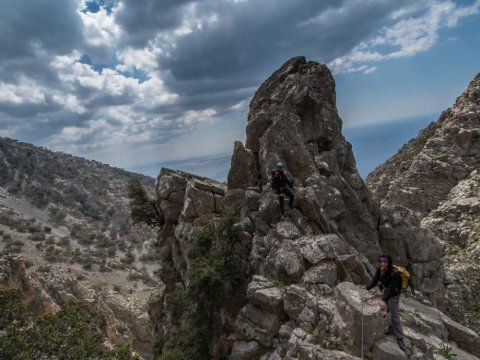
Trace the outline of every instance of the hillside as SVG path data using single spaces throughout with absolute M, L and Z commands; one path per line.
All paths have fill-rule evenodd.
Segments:
M 110 330 L 111 334 L 120 333 L 135 342 L 139 350 L 148 353 L 150 349 L 150 326 L 145 305 L 150 295 L 160 284 L 153 272 L 159 267 L 153 261 L 157 254 L 156 231 L 144 226 L 133 226 L 130 219 L 126 187 L 129 180 L 133 178 L 140 180 L 148 190 L 153 191 L 154 179 L 89 160 L 51 151 L 7 138 L 0 138 L 0 250 L 3 257 L 10 258 L 13 254 L 23 260 L 35 286 L 49 294 L 56 305 L 63 305 L 68 299 L 79 298 L 100 301 L 110 313 L 110 324 L 117 323 Z
M 480 73 L 470 83 L 464 93 L 459 96 L 453 106 L 442 113 L 439 119 L 420 132 L 418 136 L 403 147 L 399 152 L 369 175 L 366 182 L 381 204 L 398 204 L 414 210 L 422 220 L 422 225 L 436 234 L 442 243 L 445 255 L 445 267 L 447 271 L 447 280 L 446 304 L 453 318 L 480 332 L 480 281 L 478 275 L 480 268 L 480 197 L 479 182 L 480 162 Z

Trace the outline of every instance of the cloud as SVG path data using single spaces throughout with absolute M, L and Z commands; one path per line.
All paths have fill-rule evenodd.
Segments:
M 363 72 L 367 73 L 371 72 L 372 64 L 396 58 L 412 57 L 419 53 L 427 51 L 437 43 L 440 37 L 439 32 L 444 28 L 457 26 L 460 20 L 467 17 L 479 14 L 480 10 L 480 1 L 477 0 L 469 6 L 460 6 L 451 1 L 431 1 L 425 4 L 422 10 L 419 5 L 395 12 L 392 18 L 397 20 L 394 24 L 383 27 L 374 38 L 361 42 L 348 53 L 331 61 L 328 65 L 337 73 Z M 402 18 L 402 15 L 412 15 L 412 11 L 417 13 L 407 18 Z
M 386 61 L 396 58 L 411 57 L 434 46 L 439 40 L 442 29 L 458 26 L 463 19 L 478 14 L 480 0 L 462 6 L 452 1 L 336 0 L 222 0 L 84 0 L 70 1 L 4 0 L 0 6 L 0 40 L 2 47 L 0 54 L 0 130 L 2 134 L 74 154 L 112 157 L 121 154 L 130 160 L 134 154 L 141 156 L 143 149 L 155 155 L 164 151 L 168 154 L 197 154 L 188 132 L 213 132 L 229 121 L 243 133 L 250 99 L 262 81 L 289 58 L 300 55 L 328 64 L 338 73 L 360 72 L 368 74 L 376 71 Z M 213 154 L 217 141 L 207 147 Z M 185 141 L 176 147 L 175 141 Z
M 40 87 L 37 87 L 35 83 L 31 80 L 22 76 L 16 85 L 0 82 L 0 101 L 6 103 L 11 103 L 17 105 L 22 104 L 44 104 L 46 101 L 45 94 Z

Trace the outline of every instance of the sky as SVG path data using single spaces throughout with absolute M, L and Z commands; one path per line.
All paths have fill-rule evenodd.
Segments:
M 0 8 L 0 135 L 133 171 L 155 176 L 163 165 L 221 179 L 228 169 L 234 141 L 244 141 L 249 103 L 257 88 L 288 59 L 297 56 L 327 64 L 335 77 L 338 109 L 346 133 L 355 134 L 356 129 L 374 129 L 404 122 L 415 133 L 454 103 L 480 69 L 480 0 L 452 1 L 448 0 L 81 0 L 1 0 Z M 365 159 L 357 157 L 357 163 L 368 162 L 370 167 L 380 160 Z M 373 141 L 370 153 L 377 152 Z

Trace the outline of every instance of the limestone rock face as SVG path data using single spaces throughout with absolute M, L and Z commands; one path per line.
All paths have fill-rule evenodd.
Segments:
M 367 178 L 367 183 L 380 201 L 391 203 L 400 204 L 415 210 L 423 217 L 438 207 L 440 203 L 446 199 L 451 189 L 462 180 L 467 178 L 472 171 L 480 167 L 480 73 L 470 84 L 465 92 L 458 98 L 453 106 L 442 113 L 438 121 L 429 125 L 418 136 L 407 144 L 393 157 L 381 166 L 374 170 Z
M 337 285 L 335 291 L 337 298 L 337 306 L 343 327 L 341 333 L 344 346 L 352 353 L 357 355 L 361 355 L 362 349 L 362 340 L 364 349 L 370 349 L 376 341 L 384 337 L 384 320 L 381 312 L 378 311 L 378 307 L 371 303 L 365 303 L 358 290 L 352 283 L 344 282 Z
M 350 145 L 341 134 L 342 123 L 336 108 L 335 82 L 327 67 L 312 61 L 308 63 L 304 57 L 296 57 L 288 61 L 260 86 L 252 100 L 248 117 L 246 143 L 245 148 L 237 143 L 234 150 L 229 177 L 229 189 L 246 188 L 256 185 L 264 200 L 259 209 L 260 221 L 271 224 L 279 214 L 275 196 L 269 196 L 272 192 L 269 187 L 271 172 L 278 161 L 286 163 L 289 176 L 294 180 L 297 195 L 296 220 L 304 233 L 322 233 L 341 232 L 345 241 L 373 260 L 377 254 L 379 237 L 376 228 L 379 211 L 378 205 L 372 200 L 366 187 L 358 173 Z M 237 174 L 250 174 L 248 180 Z
M 474 170 L 467 178 L 459 182 L 450 192 L 446 200 L 422 220 L 422 225 L 432 231 L 441 239 L 445 254 L 445 267 L 447 275 L 446 298 L 446 305 L 452 318 L 468 326 L 476 331 L 480 331 L 480 317 L 476 305 L 479 296 L 472 295 L 480 293 L 480 279 L 478 275 L 480 270 L 480 170 Z
M 288 61 L 261 85 L 252 100 L 248 117 L 246 145 L 235 144 L 225 202 L 225 206 L 233 208 L 245 219 L 256 225 L 259 234 L 254 237 L 252 254 L 254 271 L 263 275 L 278 277 L 288 281 L 299 281 L 308 269 L 304 281 L 310 282 L 314 279 L 322 279 L 318 270 L 327 271 L 325 265 L 310 270 L 311 265 L 317 265 L 322 251 L 316 244 L 310 244 L 318 234 L 333 236 L 325 239 L 324 244 L 335 244 L 325 257 L 336 262 L 336 271 L 330 266 L 330 273 L 323 281 L 334 286 L 339 274 L 355 281 L 367 281 L 372 270 L 370 263 L 376 264 L 378 255 L 387 251 L 392 253 L 395 262 L 408 267 L 410 271 L 416 270 L 415 277 L 419 289 L 428 291 L 425 295 L 442 297 L 443 273 L 438 240 L 427 230 L 418 231 L 420 222 L 411 214 L 409 222 L 399 226 L 396 213 L 393 224 L 390 217 L 395 213 L 390 210 L 382 214 L 379 205 L 372 197 L 358 173 L 350 144 L 344 138 L 341 132 L 342 123 L 336 109 L 335 81 L 327 67 L 312 61 L 308 62 L 301 56 Z M 271 171 L 279 160 L 287 165 L 287 175 L 295 181 L 295 209 L 290 211 L 287 221 L 279 219 L 278 201 L 270 186 Z M 255 209 L 246 204 L 245 188 L 257 193 L 259 206 Z M 346 270 L 344 263 L 340 261 L 339 255 L 356 254 L 355 258 L 350 260 L 350 269 Z M 433 268 L 439 275 L 432 278 Z M 280 238 L 290 240 L 279 242 Z
M 215 346 L 229 342 L 229 348 L 224 347 L 223 355 L 229 354 L 231 359 L 344 359 L 401 357 L 394 339 L 384 336 L 384 316 L 375 302 L 365 304 L 364 299 L 372 295 L 356 286 L 370 281 L 377 265 L 378 255 L 385 251 L 391 252 L 398 264 L 412 266 L 418 291 L 432 299 L 442 294 L 443 279 L 442 248 L 433 234 L 420 226 L 420 221 L 413 211 L 401 206 L 382 207 L 373 198 L 357 171 L 351 147 L 341 134 L 341 122 L 336 109 L 333 77 L 326 66 L 297 57 L 288 61 L 259 88 L 251 102 L 245 145 L 236 141 L 227 184 L 163 168 L 157 180 L 157 201 L 164 217 L 159 236 L 161 251 L 160 277 L 165 284 L 165 291 L 152 296 L 149 311 L 154 323 L 156 344 L 161 348 L 175 330 L 165 310 L 167 295 L 175 290 L 188 288 L 189 252 L 197 242 L 197 231 L 207 224 L 218 221 L 227 212 L 233 211 L 244 231 L 241 239 L 235 246 L 235 256 L 241 260 L 236 272 L 244 277 L 236 290 L 236 297 L 225 302 L 218 320 L 222 333 Z M 461 328 L 449 331 L 445 321 L 436 313 L 425 322 L 425 331 L 435 337 L 435 341 L 428 342 L 415 331 L 415 324 L 406 325 L 408 342 L 418 358 L 431 355 L 442 346 L 457 341 L 448 336 Z M 285 216 L 280 216 L 278 199 L 269 182 L 272 169 L 277 161 L 286 162 L 287 175 L 295 182 L 295 201 L 293 209 L 287 209 Z M 468 352 L 475 343 L 477 334 L 464 332 L 469 340 L 456 343 Z
M 437 237 L 429 230 L 421 226 L 420 221 L 413 211 L 400 205 L 383 205 L 381 208 L 382 215 L 379 224 L 379 230 L 381 235 L 382 247 L 387 253 L 390 253 L 397 263 L 406 265 L 407 269 L 411 272 L 411 280 L 414 288 L 430 298 L 433 303 L 438 307 L 443 308 L 445 304 L 445 288 L 444 284 L 445 272 L 443 265 L 443 249 L 441 244 Z

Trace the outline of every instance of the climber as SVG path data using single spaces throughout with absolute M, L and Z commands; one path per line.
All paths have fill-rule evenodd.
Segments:
M 281 213 L 283 215 L 285 214 L 284 205 L 284 197 L 286 194 L 289 198 L 288 204 L 290 209 L 293 209 L 294 198 L 294 194 L 289 188 L 289 187 L 294 190 L 293 186 L 293 182 L 289 181 L 287 177 L 284 172 L 284 165 L 281 161 L 276 164 L 276 170 L 272 171 L 271 184 L 272 182 L 272 188 L 278 196 L 279 200 L 279 204 Z
M 382 291 L 381 298 L 379 305 L 382 311 L 387 311 L 387 315 L 389 319 L 389 324 L 385 332 L 387 334 L 393 333 L 396 338 L 398 345 L 402 351 L 406 351 L 406 347 L 404 341 L 404 335 L 399 315 L 399 301 L 401 290 L 401 286 L 402 282 L 400 273 L 394 270 L 392 262 L 392 257 L 389 255 L 382 255 L 378 258 L 379 262 L 379 266 L 370 284 L 365 288 L 368 290 L 372 289 L 380 282 L 379 286 Z

